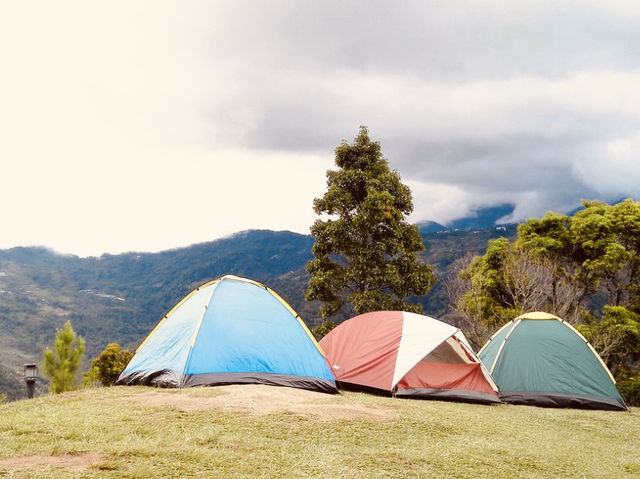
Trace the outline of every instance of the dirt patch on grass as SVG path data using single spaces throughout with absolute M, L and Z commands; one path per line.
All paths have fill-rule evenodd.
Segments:
M 94 453 L 90 453 L 55 455 L 34 454 L 32 455 L 0 458 L 0 469 L 27 469 L 42 470 L 51 467 L 68 471 L 79 472 L 87 470 L 93 467 L 97 466 L 105 460 L 105 456 L 100 453 Z
M 184 390 L 173 392 L 153 390 L 128 397 L 133 400 L 149 406 L 158 407 L 172 406 L 180 410 L 188 412 L 216 409 L 259 415 L 287 412 L 303 415 L 313 415 L 324 420 L 347 419 L 365 419 L 382 422 L 392 421 L 397 416 L 393 409 L 365 404 L 353 404 L 353 400 L 348 402 L 341 396 L 332 397 L 322 393 L 293 388 L 261 385 L 231 385 L 205 389 Z

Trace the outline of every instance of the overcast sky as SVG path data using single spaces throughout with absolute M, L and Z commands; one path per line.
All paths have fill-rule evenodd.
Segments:
M 371 138 L 381 142 L 384 155 L 413 190 L 415 210 L 410 219 L 446 222 L 483 207 L 508 202 L 516 204 L 515 220 L 574 208 L 583 197 L 613 200 L 630 195 L 637 199 L 640 181 L 640 1 L 372 1 L 163 1 L 97 2 L 0 2 L 0 160 L 2 164 L 0 249 L 21 245 L 43 245 L 82 256 L 129 251 L 155 251 L 202 242 L 251 228 L 286 229 L 306 234 L 313 220 L 312 201 L 326 190 L 325 170 L 333 167 L 333 149 L 343 140 L 352 141 L 361 125 L 368 125 Z

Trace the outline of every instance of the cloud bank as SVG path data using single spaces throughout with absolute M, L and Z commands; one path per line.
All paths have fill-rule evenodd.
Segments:
M 480 207 L 509 202 L 516 204 L 513 220 L 574 208 L 581 198 L 617 199 L 637 195 L 640 176 L 640 7 L 634 2 L 469 1 L 435 2 L 330 1 L 138 2 L 99 5 L 76 2 L 14 4 L 0 6 L 0 56 L 5 74 L 0 82 L 0 151 L 5 173 L 0 198 L 5 226 L 0 248 L 24 244 L 44 244 L 77 254 L 163 249 L 211 239 L 247 228 L 289 229 L 306 233 L 314 218 L 310 203 L 324 192 L 324 171 L 332 166 L 334 148 L 343 140 L 351 141 L 363 123 L 414 192 L 414 220 L 450 221 Z

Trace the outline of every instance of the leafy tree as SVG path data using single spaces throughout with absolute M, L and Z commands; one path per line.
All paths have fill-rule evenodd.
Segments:
M 90 371 L 85 376 L 85 380 L 94 382 L 96 378 L 105 386 L 111 386 L 116 382 L 120 374 L 125 368 L 133 356 L 133 353 L 127 349 L 121 349 L 120 345 L 116 343 L 111 343 L 92 361 Z
M 490 242 L 484 255 L 474 258 L 467 269 L 459 275 L 471 283 L 467 292 L 458 302 L 458 308 L 468 316 L 478 316 L 489 328 L 497 327 L 521 312 L 537 309 L 555 313 L 575 324 L 588 317 L 588 299 L 605 290 L 610 305 L 629 307 L 633 312 L 640 303 L 640 241 L 636 235 L 640 233 L 640 203 L 628 200 L 613 206 L 597 201 L 583 201 L 584 208 L 571 217 L 550 212 L 540 219 L 530 219 L 519 226 L 517 239 L 512 243 L 503 238 Z
M 489 337 L 489 322 L 485 321 L 485 311 L 481 304 L 481 296 L 470 293 L 472 285 L 468 277 L 461 273 L 469 268 L 474 256 L 469 252 L 464 256 L 455 260 L 450 266 L 447 273 L 442 279 L 442 287 L 448 300 L 450 311 L 446 315 L 444 321 L 455 325 L 465 332 L 465 336 L 477 350 L 484 344 Z
M 626 290 L 623 271 L 625 264 L 629 261 L 631 254 L 618 240 L 612 214 L 612 207 L 604 202 L 583 202 L 584 208 L 576 213 L 572 218 L 570 229 L 578 258 L 584 271 L 583 277 L 591 277 L 594 288 L 602 284 L 607 291 L 609 304 L 617 306 L 622 304 Z
M 457 301 L 460 310 L 477 321 L 490 328 L 494 328 L 506 322 L 516 314 L 513 304 L 509 304 L 505 301 L 506 281 L 504 267 L 513 245 L 505 237 L 489 241 L 484 255 L 473 258 L 467 268 L 459 273 L 459 277 L 469 282 L 469 288 Z
M 632 354 L 640 353 L 640 316 L 623 307 L 606 305 L 600 322 L 591 316 L 586 323 L 575 326 L 593 346 L 610 369 L 615 373 L 618 368 L 623 367 L 626 357 Z
M 608 206 L 605 213 L 606 217 L 610 224 L 610 230 L 612 234 L 612 245 L 607 248 L 606 264 L 614 266 L 608 269 L 609 274 L 606 278 L 610 304 L 623 305 L 640 314 L 640 203 L 628 199 L 615 205 Z M 615 266 L 618 266 L 617 272 Z
M 485 254 L 474 258 L 460 273 L 456 283 L 445 289 L 459 292 L 456 301 L 457 310 L 469 321 L 476 321 L 493 330 L 524 311 L 542 310 L 557 314 L 574 324 L 595 348 L 619 381 L 624 398 L 632 403 L 640 396 L 640 385 L 638 371 L 633 369 L 633 358 L 640 354 L 640 203 L 628 199 L 613 206 L 599 201 L 584 201 L 582 209 L 572 216 L 550 213 L 539 219 L 531 219 L 519 226 L 517 239 L 512 243 L 503 238 L 489 242 Z M 593 311 L 606 295 L 607 303 L 598 319 Z M 459 280 L 466 281 L 466 287 L 461 287 Z
M 468 318 L 472 318 L 490 329 L 495 329 L 510 320 L 528 311 L 541 310 L 555 313 L 575 323 L 585 311 L 579 306 L 584 294 L 583 288 L 568 275 L 562 265 L 559 257 L 550 257 L 529 248 L 519 241 L 513 243 L 504 237 L 489 241 L 485 254 L 474 258 L 465 269 L 458 274 L 460 278 L 467 281 L 467 288 L 462 290 L 455 303 L 456 308 Z
M 431 288 L 435 280 L 431 267 L 419 261 L 418 253 L 425 249 L 417 227 L 406 222 L 405 218 L 413 209 L 410 189 L 402 183 L 398 172 L 390 170 L 387 161 L 382 155 L 379 143 L 371 141 L 366 127 L 362 127 L 352 145 L 344 142 L 335 149 L 335 162 L 338 169 L 327 171 L 328 189 L 324 196 L 314 200 L 314 211 L 319 215 L 329 215 L 329 219 L 317 219 L 311 229 L 315 242 L 312 251 L 315 258 L 306 265 L 310 276 L 306 299 L 324 302 L 320 310 L 321 317 L 327 318 L 340 313 L 362 313 L 374 310 L 403 310 L 421 312 L 422 306 L 404 301 L 410 295 L 423 295 Z
M 325 336 L 339 324 L 333 321 L 325 321 L 311 329 L 311 332 L 318 341 L 322 339 Z
M 546 261 L 551 271 L 551 295 L 549 299 L 552 304 L 557 304 L 559 295 L 557 288 L 559 282 L 572 274 L 575 265 L 572 254 L 573 248 L 569 227 L 571 219 L 566 215 L 548 212 L 542 219 L 530 219 L 518 227 L 517 247 L 527 251 L 533 256 Z
M 631 406 L 640 407 L 640 376 L 629 369 L 625 369 L 621 371 L 619 369 L 617 376 L 617 386 L 626 403 Z
M 85 346 L 85 342 L 82 337 L 77 336 L 71 325 L 71 321 L 67 321 L 64 325 L 63 330 L 58 328 L 53 349 L 48 348 L 44 351 L 43 360 L 43 370 L 46 376 L 50 378 L 50 391 L 55 394 L 60 393 L 74 389 L 77 373 L 83 357 Z

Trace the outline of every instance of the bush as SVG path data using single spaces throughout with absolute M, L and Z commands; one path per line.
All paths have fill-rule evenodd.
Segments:
M 635 375 L 619 381 L 617 385 L 620 392 L 627 405 L 636 407 L 640 406 L 640 375 Z
M 110 386 L 114 384 L 133 356 L 132 352 L 126 349 L 122 350 L 119 344 L 115 343 L 111 343 L 92 361 L 90 370 L 85 375 L 85 384 L 95 382 L 95 377 L 105 386 Z
M 85 388 L 94 387 L 100 387 L 101 383 L 99 376 L 99 371 L 97 367 L 92 366 L 88 371 L 83 373 L 83 385 Z

